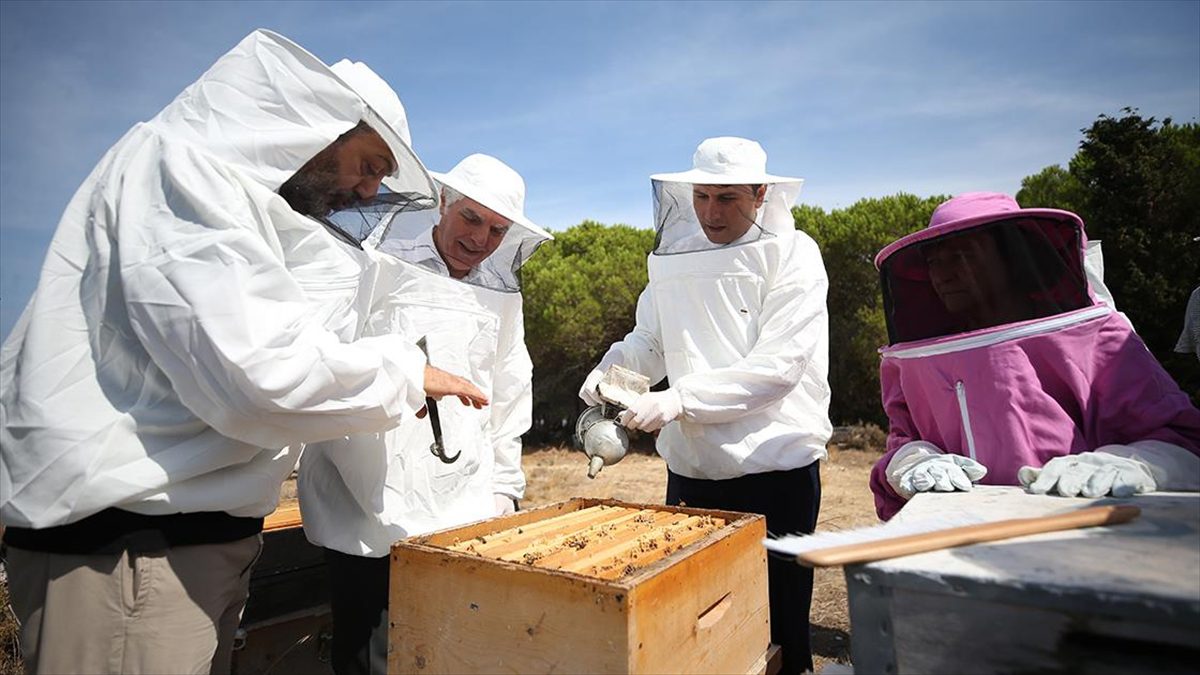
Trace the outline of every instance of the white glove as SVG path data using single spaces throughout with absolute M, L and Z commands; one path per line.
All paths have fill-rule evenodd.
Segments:
M 628 428 L 640 430 L 646 432 L 654 432 L 678 418 L 682 413 L 682 402 L 680 396 L 672 388 L 663 391 L 643 393 L 633 404 L 630 408 L 624 411 L 618 416 L 617 421 Z
M 599 405 L 603 402 L 598 395 L 597 388 L 604 375 L 604 370 L 598 367 L 591 371 L 585 380 L 579 391 L 579 397 L 586 405 L 591 406 Z
M 1021 467 L 1018 473 L 1018 479 L 1029 492 L 1036 494 L 1055 492 L 1063 496 L 1093 498 L 1111 494 L 1115 497 L 1128 497 L 1139 493 L 1152 492 L 1158 489 L 1158 484 L 1150 467 L 1146 462 L 1109 453 L 1110 449 L 1125 448 L 1129 446 L 1106 446 L 1096 451 L 1056 457 L 1051 459 L 1040 469 L 1030 466 Z
M 515 501 L 512 497 L 502 494 L 494 493 L 495 515 L 500 516 L 511 514 L 516 512 L 516 505 Z
M 924 441 L 915 441 L 903 445 L 891 459 L 885 472 L 889 483 L 903 498 L 909 499 L 918 492 L 935 491 L 946 492 L 971 490 L 972 486 L 986 475 L 987 468 L 969 457 L 953 454 L 945 454 L 939 447 Z

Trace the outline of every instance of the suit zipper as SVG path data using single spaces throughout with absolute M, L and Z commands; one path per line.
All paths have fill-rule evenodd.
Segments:
M 967 404 L 966 392 L 964 382 L 958 379 L 955 384 L 956 391 L 964 433 L 966 437 L 969 455 L 971 459 L 977 461 L 976 452 Z

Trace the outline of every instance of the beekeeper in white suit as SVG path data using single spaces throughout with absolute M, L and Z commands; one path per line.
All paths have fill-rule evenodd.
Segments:
M 696 150 L 691 171 L 652 176 L 657 244 L 648 261 L 649 284 L 638 300 L 635 329 L 613 346 L 584 381 L 579 396 L 591 406 L 597 402 L 596 387 L 604 371 L 614 363 L 648 376 L 652 382 L 667 378 L 670 388 L 643 394 L 620 418 L 631 428 L 658 433 L 657 450 L 668 462 L 667 503 L 765 514 L 771 534 L 814 531 L 820 499 L 819 460 L 827 456 L 825 445 L 830 436 L 828 371 L 827 280 L 818 247 L 807 235 L 796 230 L 790 210 L 803 181 L 767 174 L 765 151 L 753 140 L 727 137 L 707 139 Z M 812 571 L 788 560 L 768 560 L 772 641 L 781 646 L 785 672 L 811 670 L 808 617 L 812 586 Z
M 405 125 L 399 101 L 376 76 L 371 104 L 320 61 L 283 37 L 257 30 L 232 49 L 152 120 L 137 124 L 107 153 L 76 193 L 58 224 L 36 291 L 0 355 L 0 515 L 4 523 L 11 602 L 20 623 L 22 652 L 28 672 L 221 672 L 229 670 L 232 640 L 246 597 L 250 567 L 260 551 L 263 517 L 273 510 L 299 444 L 355 433 L 381 432 L 413 416 L 428 396 L 459 395 L 479 405 L 487 398 L 466 380 L 429 367 L 420 349 L 402 335 L 383 335 L 356 341 L 375 272 L 356 235 L 378 212 L 435 205 L 434 184 L 401 135 Z
M 525 480 L 521 467 L 521 436 L 531 426 L 532 366 L 525 344 L 518 270 L 539 245 L 553 237 L 524 216 L 525 183 L 515 171 L 494 157 L 473 153 L 445 174 L 433 173 L 443 192 L 436 223 L 423 213 L 403 214 L 376 233 L 381 267 L 376 287 L 380 297 L 372 308 L 367 330 L 372 335 L 396 334 L 424 340 L 430 363 L 476 382 L 492 402 L 483 411 L 451 401 L 442 403 L 425 419 L 410 418 L 391 431 L 308 445 L 301 461 L 298 484 L 304 527 L 310 541 L 326 548 L 334 626 L 332 665 L 338 674 L 387 672 L 389 552 L 393 542 L 406 537 L 511 512 L 524 494 Z

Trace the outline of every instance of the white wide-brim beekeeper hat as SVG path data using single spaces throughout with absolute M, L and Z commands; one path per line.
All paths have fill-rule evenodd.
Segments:
M 706 185 L 774 184 L 779 183 L 802 183 L 804 179 L 770 174 L 766 170 L 767 154 L 758 142 L 738 137 L 717 137 L 704 140 L 697 148 L 693 156 L 693 168 L 687 171 L 652 175 L 650 180 Z
M 524 213 L 525 191 L 525 182 L 517 172 L 495 157 L 478 153 L 467 156 L 446 173 L 430 172 L 437 182 L 471 199 L 525 229 L 546 239 L 553 239 L 550 233 L 530 220 Z
M 424 184 L 432 188 L 429 178 L 430 174 L 412 149 L 411 137 L 405 108 L 394 90 L 366 64 L 344 59 L 330 66 L 331 71 L 361 98 L 383 124 L 373 124 L 371 118 L 365 120 L 385 141 L 393 153 L 397 168 L 396 173 L 383 178 L 382 184 L 393 192 L 402 193 L 412 191 L 414 187 Z

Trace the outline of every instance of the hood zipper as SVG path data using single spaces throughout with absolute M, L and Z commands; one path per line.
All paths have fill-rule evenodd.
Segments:
M 969 455 L 971 459 L 977 461 L 975 445 L 968 410 L 965 386 L 962 380 L 958 380 L 955 384 L 955 388 L 961 416 L 963 428 L 967 443 Z
M 940 343 L 889 351 L 881 350 L 882 358 L 917 358 L 961 351 L 978 347 L 994 345 L 1008 340 L 1046 333 L 1104 316 L 1114 311 L 1106 305 L 1099 305 L 1088 309 L 1042 321 L 982 335 L 977 335 Z

